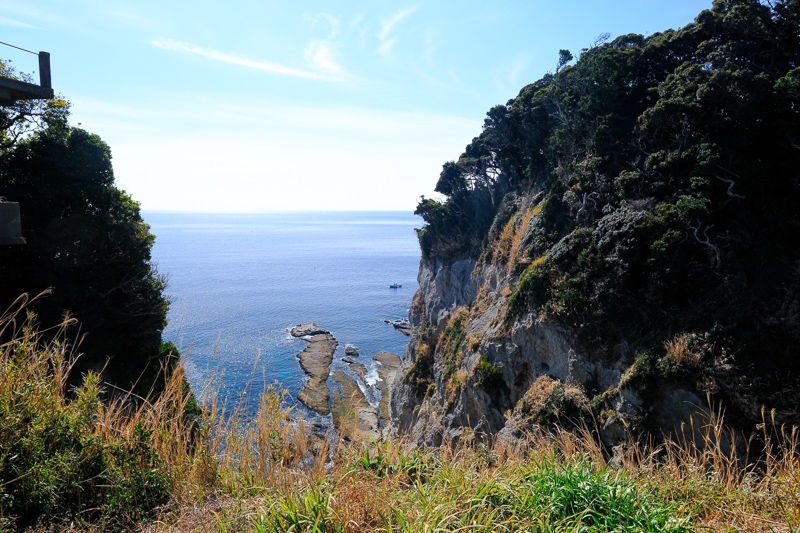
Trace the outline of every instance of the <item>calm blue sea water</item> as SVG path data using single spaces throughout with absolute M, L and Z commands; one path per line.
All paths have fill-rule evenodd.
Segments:
M 247 383 L 254 382 L 245 399 L 252 413 L 264 384 L 279 380 L 294 397 L 305 381 L 295 356 L 307 343 L 290 337 L 287 330 L 297 323 L 314 322 L 332 332 L 339 342 L 333 368 L 337 368 L 347 343 L 359 347 L 361 363 L 367 363 L 378 350 L 402 354 L 409 339 L 381 320 L 405 317 L 417 286 L 416 278 L 420 256 L 414 228 L 421 226 L 421 219 L 407 212 L 344 212 L 237 215 L 144 212 L 144 218 L 157 238 L 152 252 L 160 272 L 168 276 L 167 294 L 173 299 L 164 338 L 173 342 L 187 353 L 187 374 L 195 394 L 200 394 L 213 371 L 221 372 L 221 393 L 238 395 Z M 402 284 L 402 289 L 388 289 L 394 281 Z

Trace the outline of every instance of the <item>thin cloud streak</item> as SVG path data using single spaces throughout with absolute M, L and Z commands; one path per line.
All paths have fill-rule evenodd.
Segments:
M 307 48 L 305 54 L 306 58 L 310 64 L 314 65 L 319 68 L 340 76 L 343 74 L 343 69 L 336 61 L 334 57 L 334 47 L 330 41 L 322 40 L 317 40 L 311 42 Z
M 388 21 L 384 22 L 381 31 L 376 35 L 381 42 L 377 50 L 380 55 L 385 57 L 389 56 L 393 47 L 397 40 L 397 38 L 390 35 L 395 26 L 408 16 L 417 11 L 417 7 L 415 6 L 400 10 L 393 14 Z
M 382 40 L 386 40 L 389 34 L 394 27 L 395 26 L 410 14 L 414 13 L 418 9 L 415 7 L 410 7 L 397 12 L 386 22 L 383 25 L 382 31 L 378 34 L 378 38 Z
M 0 17 L 0 26 L 6 26 L 23 28 L 28 29 L 40 29 L 33 25 L 27 23 L 12 19 L 4 17 Z
M 313 79 L 331 80 L 336 78 L 322 74 L 305 70 L 288 67 L 279 63 L 270 62 L 261 60 L 256 60 L 203 47 L 183 42 L 179 42 L 168 40 L 152 40 L 152 45 L 165 50 L 182 52 L 202 56 L 216 61 L 277 74 Z

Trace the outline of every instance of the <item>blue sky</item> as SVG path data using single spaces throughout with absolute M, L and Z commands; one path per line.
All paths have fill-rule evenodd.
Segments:
M 430 196 L 443 162 L 456 159 L 480 129 L 485 113 L 555 67 L 559 49 L 566 48 L 576 55 L 602 34 L 651 33 L 687 25 L 711 0 L 577 0 L 559 3 L 535 0 L 406 2 L 352 0 L 348 2 L 202 1 L 108 1 L 4 0 L 0 4 L 0 40 L 31 50 L 51 52 L 53 88 L 73 103 L 71 122 L 99 135 L 111 146 L 117 182 L 148 210 L 242 212 L 297 210 L 412 210 L 421 194 Z M 25 73 L 38 69 L 35 56 L 2 46 L 0 55 Z

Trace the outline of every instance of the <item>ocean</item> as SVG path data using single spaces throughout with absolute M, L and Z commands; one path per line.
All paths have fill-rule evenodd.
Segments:
M 278 380 L 293 399 L 306 380 L 295 356 L 308 344 L 289 335 L 289 329 L 298 323 L 313 323 L 331 331 L 339 343 L 331 370 L 345 367 L 340 360 L 348 343 L 357 347 L 360 353 L 359 363 L 369 364 L 376 353 L 383 350 L 402 356 L 409 338 L 382 321 L 406 317 L 417 286 L 416 277 L 421 256 L 414 229 L 421 226 L 421 218 L 406 212 L 343 212 L 255 214 L 201 214 L 146 212 L 142 214 L 157 239 L 151 253 L 159 271 L 168 277 L 166 294 L 172 301 L 163 338 L 174 343 L 186 357 L 186 375 L 195 394 L 200 397 L 212 376 L 217 376 L 220 394 L 243 402 L 246 414 L 255 412 L 262 389 Z M 393 282 L 403 285 L 398 289 L 388 288 Z

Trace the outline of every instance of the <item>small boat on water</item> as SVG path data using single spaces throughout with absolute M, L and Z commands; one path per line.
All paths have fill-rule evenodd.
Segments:
M 401 286 L 403 285 L 396 283 L 394 283 L 390 285 L 389 288 L 395 289 L 403 287 Z

